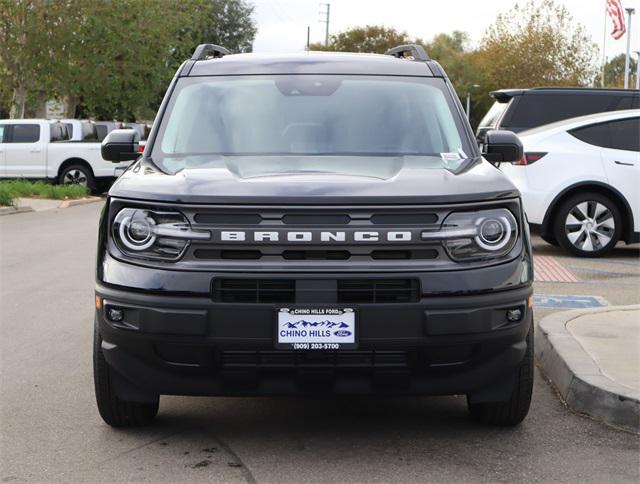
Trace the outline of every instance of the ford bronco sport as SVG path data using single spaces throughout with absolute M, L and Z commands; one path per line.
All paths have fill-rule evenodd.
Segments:
M 518 191 L 490 162 L 513 161 L 522 157 L 522 147 L 513 132 L 489 131 L 481 154 L 455 92 L 443 69 L 419 45 L 399 46 L 385 55 L 313 53 L 272 56 L 250 54 L 232 55 L 222 47 L 204 44 L 178 70 L 166 93 L 142 156 L 138 151 L 136 131 L 116 129 L 103 140 L 102 155 L 112 161 L 136 160 L 111 188 L 100 223 L 97 268 L 94 357 L 95 388 L 100 415 L 111 426 L 148 425 L 158 413 L 159 395 L 302 395 L 335 394 L 466 395 L 471 416 L 483 423 L 514 426 L 527 416 L 533 379 L 532 257 L 529 238 Z

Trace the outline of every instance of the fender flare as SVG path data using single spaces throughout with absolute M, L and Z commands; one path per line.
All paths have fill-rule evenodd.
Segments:
M 541 227 L 541 234 L 550 234 L 551 215 L 555 210 L 559 202 L 569 193 L 581 187 L 595 187 L 612 193 L 618 201 L 622 203 L 624 221 L 625 225 L 621 239 L 628 242 L 633 238 L 634 232 L 634 221 L 632 209 L 628 201 L 621 192 L 609 184 L 598 181 L 583 181 L 573 184 L 565 188 L 555 196 L 549 205 L 545 213 Z

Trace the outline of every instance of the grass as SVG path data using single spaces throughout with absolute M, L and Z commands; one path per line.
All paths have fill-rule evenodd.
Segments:
M 15 205 L 15 199 L 21 197 L 32 197 L 54 199 L 62 200 L 67 199 L 81 198 L 88 195 L 88 189 L 79 185 L 56 185 L 38 181 L 34 182 L 21 179 L 0 182 L 0 206 L 11 206 Z

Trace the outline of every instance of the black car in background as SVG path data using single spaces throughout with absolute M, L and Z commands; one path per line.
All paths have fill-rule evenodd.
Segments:
M 552 88 L 543 87 L 528 89 L 503 89 L 489 93 L 496 101 L 480 122 L 476 132 L 477 141 L 483 141 L 488 130 L 500 129 L 518 132 L 566 119 L 595 113 L 631 109 L 636 109 L 640 107 L 640 90 L 577 88 Z

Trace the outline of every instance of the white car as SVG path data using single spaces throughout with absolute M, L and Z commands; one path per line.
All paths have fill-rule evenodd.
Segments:
M 84 119 L 85 120 L 73 119 L 61 119 L 60 121 L 66 126 L 69 132 L 69 139 L 72 141 L 98 141 L 98 135 L 96 127 L 92 121 Z
M 105 138 L 107 134 L 116 129 L 120 129 L 122 127 L 122 123 L 114 121 L 92 121 L 96 128 L 97 137 L 100 142 Z
M 62 122 L 40 119 L 0 119 L 0 178 L 48 179 L 62 184 L 75 183 L 86 186 L 93 191 L 101 181 L 110 181 L 116 178 L 126 169 L 130 162 L 114 163 L 103 160 L 101 153 L 101 145 L 98 141 L 88 142 L 77 141 L 69 142 L 68 131 Z
M 640 241 L 640 110 L 627 110 L 585 116 L 562 121 L 519 133 L 526 154 L 521 161 L 512 164 L 502 163 L 499 168 L 511 179 L 521 192 L 526 213 L 532 229 L 538 229 L 546 242 L 559 245 L 575 255 L 587 257 L 601 256 L 614 247 L 619 240 L 631 243 Z

